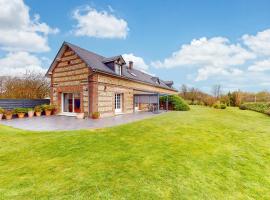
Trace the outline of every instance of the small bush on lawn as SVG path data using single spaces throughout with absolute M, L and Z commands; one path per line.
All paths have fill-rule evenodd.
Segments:
M 226 109 L 227 106 L 225 105 L 227 104 L 221 103 L 218 101 L 217 102 L 213 104 L 213 108 L 218 109 Z
M 180 111 L 186 111 L 190 110 L 190 108 L 188 104 L 180 97 L 177 95 L 172 95 L 168 96 L 168 103 L 172 106 L 173 110 Z M 160 98 L 161 103 L 166 103 L 166 101 L 167 97 L 165 96 L 164 96 Z
M 26 108 L 15 108 L 13 112 L 15 114 L 23 113 L 27 113 L 28 111 L 28 109 Z
M 224 103 L 220 104 L 220 109 L 226 109 L 227 105 L 226 107 L 226 104 L 222 104 Z
M 255 103 L 245 103 L 241 105 L 240 106 L 239 108 L 243 110 L 250 110 L 262 113 L 267 114 L 270 112 L 270 103 L 257 102 Z
M 220 109 L 220 104 L 221 103 L 217 102 L 213 104 L 213 108 L 218 109 Z
M 239 107 L 239 109 L 244 110 L 248 109 L 247 108 L 245 104 L 241 104 Z

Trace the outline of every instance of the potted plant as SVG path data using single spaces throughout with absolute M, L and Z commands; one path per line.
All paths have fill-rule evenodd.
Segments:
M 4 115 L 7 120 L 11 120 L 13 115 L 13 112 L 10 110 L 5 110 Z
M 4 109 L 0 107 L 0 120 L 2 120 L 3 116 L 3 115 L 5 111 Z
M 100 115 L 100 113 L 99 112 L 96 112 L 92 113 L 92 118 L 95 119 L 99 119 Z
M 14 110 L 14 114 L 17 114 L 18 118 L 24 118 L 25 114 L 27 113 L 27 109 L 25 108 L 15 108 Z
M 39 106 L 35 106 L 34 110 L 37 117 L 40 117 L 42 112 L 43 111 L 42 106 L 38 105 Z
M 28 117 L 31 118 L 34 116 L 34 109 L 32 108 L 28 108 Z
M 46 116 L 50 116 L 55 109 L 55 106 L 53 105 L 49 105 L 45 104 L 44 106 L 43 104 L 43 109 L 45 110 L 45 114 Z

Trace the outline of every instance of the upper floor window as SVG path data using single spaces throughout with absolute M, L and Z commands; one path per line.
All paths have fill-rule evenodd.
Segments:
M 121 76 L 122 74 L 122 69 L 121 65 L 117 64 L 115 64 L 115 70 L 116 74 L 117 74 Z

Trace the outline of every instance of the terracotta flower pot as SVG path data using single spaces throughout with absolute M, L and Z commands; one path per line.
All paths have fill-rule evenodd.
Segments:
M 7 120 L 11 120 L 12 118 L 12 114 L 5 114 L 6 121 Z
M 31 118 L 34 116 L 34 111 L 28 111 L 28 117 Z
M 52 111 L 50 110 L 45 110 L 45 114 L 46 116 L 50 116 L 52 113 Z
M 36 116 L 39 117 L 41 116 L 41 112 L 35 112 Z
M 18 114 L 18 118 L 21 118 L 19 119 L 24 118 L 25 114 L 26 113 L 18 113 L 17 116 Z
M 2 120 L 3 116 L 3 114 L 0 114 L 0 120 Z

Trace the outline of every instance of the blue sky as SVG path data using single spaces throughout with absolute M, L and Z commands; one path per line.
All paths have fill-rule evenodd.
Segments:
M 211 87 L 216 84 L 221 84 L 225 91 L 238 89 L 251 91 L 266 90 L 270 87 L 270 1 L 264 0 L 255 1 L 247 0 L 213 0 L 195 1 L 189 0 L 173 1 L 95 1 L 71 0 L 67 1 L 61 0 L 56 1 L 20 0 L 0 0 L 0 34 L 5 36 L 0 38 L 0 66 L 5 66 L 0 75 L 20 73 L 27 69 L 40 70 L 47 68 L 54 57 L 63 41 L 67 41 L 105 56 L 124 54 L 126 59 L 131 59 L 135 62 L 135 66 L 166 80 L 173 80 L 177 89 L 182 84 L 197 87 L 205 91 L 211 91 Z

